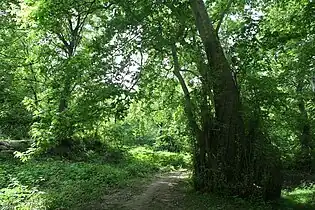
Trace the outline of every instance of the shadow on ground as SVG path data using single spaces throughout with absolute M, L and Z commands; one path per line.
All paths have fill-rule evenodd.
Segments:
M 117 192 L 120 195 L 116 203 L 121 204 L 128 201 L 135 194 L 141 193 L 142 189 L 145 185 L 141 182 L 151 177 L 163 168 L 167 166 L 171 166 L 175 168 L 185 164 L 183 155 L 179 154 L 162 152 L 157 152 L 142 149 L 141 151 L 123 151 L 119 150 L 115 151 L 101 153 L 89 152 L 86 157 L 79 157 L 74 156 L 76 160 L 71 160 L 52 156 L 48 156 L 28 161 L 24 163 L 10 156 L 2 157 L 0 163 L 0 209 L 14 209 L 19 205 L 23 209 L 108 209 L 110 205 L 102 205 L 106 201 L 106 195 L 111 195 Z M 110 196 L 109 200 L 113 200 Z
M 269 209 L 298 210 L 302 209 L 309 210 L 315 210 L 315 188 L 308 182 L 307 188 L 305 184 L 292 186 L 290 188 L 284 189 L 282 198 L 276 203 L 266 203 L 262 201 L 252 200 L 246 200 L 234 197 L 224 197 L 211 194 L 202 194 L 194 191 L 191 186 L 190 180 L 187 175 L 183 176 L 174 177 L 163 184 L 168 184 L 168 187 L 162 187 L 163 193 L 159 190 L 154 192 L 154 196 L 148 209 L 186 209 L 190 210 L 201 209 L 209 210 L 213 209 L 232 210 L 239 209 L 250 210 Z M 150 191 L 151 195 L 153 190 L 151 187 Z M 142 210 L 147 208 L 138 208 Z
M 151 177 L 159 170 L 161 166 L 168 165 L 181 166 L 183 157 L 179 155 L 162 153 L 158 154 L 152 151 L 145 152 L 141 150 L 132 154 L 132 158 L 112 152 L 112 157 L 106 156 L 97 156 L 88 161 L 73 161 L 50 159 L 31 161 L 22 163 L 14 159 L 12 160 L 4 159 L 0 164 L 0 188 L 7 188 L 11 178 L 15 178 L 19 181 L 21 185 L 32 187 L 38 186 L 39 190 L 45 192 L 43 197 L 49 209 L 93 209 L 97 210 L 108 209 L 135 209 L 140 210 L 153 209 L 166 209 L 209 210 L 213 209 L 232 210 L 242 209 L 246 210 L 275 209 L 290 209 L 294 210 L 304 209 L 308 210 L 315 209 L 315 189 L 314 180 L 304 176 L 297 176 L 292 180 L 287 178 L 283 192 L 283 198 L 276 204 L 267 204 L 261 201 L 246 200 L 235 197 L 225 197 L 209 194 L 202 194 L 192 190 L 190 178 L 190 173 L 184 170 L 180 170 Z M 28 195 L 36 191 L 25 191 Z M 121 161 L 116 162 L 119 157 L 123 157 Z M 108 161 L 115 158 L 114 162 Z M 16 192 L 11 198 L 15 198 Z M 26 196 L 20 193 L 23 198 Z

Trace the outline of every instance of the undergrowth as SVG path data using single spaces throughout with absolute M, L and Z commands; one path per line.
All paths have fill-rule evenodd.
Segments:
M 106 152 L 102 151 L 96 152 L 88 149 L 84 157 L 75 157 L 68 159 L 52 156 L 47 158 L 47 156 L 23 162 L 13 158 L 9 159 L 7 157 L 1 160 L 0 167 L 0 209 L 3 210 L 19 209 L 23 210 L 60 209 L 89 209 L 90 205 L 94 203 L 101 203 L 103 195 L 107 195 L 118 189 L 129 188 L 134 188 L 140 179 L 146 179 L 160 171 L 168 171 L 173 169 L 190 167 L 190 159 L 188 154 L 173 153 L 164 151 L 157 151 L 143 147 L 136 147 L 132 148 L 123 147 L 119 148 L 112 148 Z M 283 189 L 281 201 L 276 204 L 267 204 L 261 201 L 243 199 L 203 194 L 190 190 L 185 190 L 181 192 L 186 196 L 181 202 L 185 209 L 315 209 L 315 185 L 309 183 L 306 185 L 300 185 L 293 188 Z M 191 186 L 188 182 L 184 186 Z
M 96 201 L 104 195 L 110 193 L 111 188 L 123 188 L 132 185 L 135 179 L 148 177 L 152 174 L 162 170 L 187 166 L 189 160 L 185 155 L 167 152 L 154 152 L 143 147 L 129 150 L 124 149 L 118 150 L 112 154 L 89 154 L 90 159 L 83 161 L 70 161 L 65 159 L 45 158 L 35 160 L 31 160 L 24 163 L 16 159 L 4 160 L 0 163 L 0 209 L 21 209 L 25 210 L 42 209 L 85 209 L 88 204 Z M 115 158 L 122 160 L 110 160 Z M 122 154 L 118 155 L 120 150 Z
M 282 192 L 282 198 L 277 202 L 267 203 L 262 200 L 258 199 L 242 199 L 237 197 L 233 197 L 211 194 L 205 194 L 198 192 L 194 191 L 189 184 L 185 183 L 181 185 L 181 193 L 186 195 L 181 201 L 183 206 L 188 210 L 202 209 L 217 210 L 217 209 L 232 210 L 238 209 L 239 210 L 301 210 L 299 209 L 308 210 L 315 210 L 315 186 L 301 186 L 294 189 L 288 190 L 284 189 Z

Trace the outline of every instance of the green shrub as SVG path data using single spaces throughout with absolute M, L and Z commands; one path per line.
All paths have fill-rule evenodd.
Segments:
M 13 179 L 9 185 L 5 188 L 0 189 L 0 206 L 2 210 L 9 210 L 14 209 L 29 210 L 46 209 L 44 196 L 44 192 L 39 191 L 38 189 L 34 187 L 32 188 L 22 185 L 15 179 Z
M 169 135 L 163 135 L 159 137 L 154 145 L 154 149 L 157 150 L 167 151 L 172 152 L 179 152 L 184 150 L 184 144 L 183 144 L 177 139 Z
M 137 160 L 141 160 L 143 162 L 149 163 L 161 168 L 162 167 L 171 166 L 176 168 L 180 168 L 181 167 L 185 168 L 190 166 L 190 156 L 187 154 L 175 153 L 163 151 L 154 151 L 154 150 L 143 147 L 137 147 L 130 151 L 131 155 Z
M 66 159 L 46 156 L 40 159 L 34 160 L 30 160 L 24 163 L 17 160 L 7 160 L 0 163 L 0 175 L 1 205 L 0 209 L 4 209 L 5 205 L 8 210 L 10 205 L 19 209 L 41 209 L 44 205 L 49 209 L 82 209 L 82 205 L 97 201 L 112 187 L 124 187 L 130 185 L 133 179 L 147 177 L 162 169 L 169 169 L 169 164 L 172 167 L 180 167 L 186 165 L 189 161 L 189 156 L 181 154 L 166 152 L 156 152 L 151 149 L 143 147 L 131 149 L 106 146 L 103 150 L 96 152 L 90 150 L 86 152 L 88 158 L 83 161 L 77 161 Z M 14 182 L 16 185 L 11 185 L 10 177 L 13 177 L 20 182 Z M 19 199 L 12 199 L 15 197 Z
M 304 186 L 303 185 L 291 190 L 283 190 L 282 193 L 283 198 L 287 199 L 286 200 L 286 202 L 291 202 L 302 205 L 306 205 L 312 207 L 312 210 L 315 206 L 315 186 L 314 184 L 310 184 L 312 185 Z

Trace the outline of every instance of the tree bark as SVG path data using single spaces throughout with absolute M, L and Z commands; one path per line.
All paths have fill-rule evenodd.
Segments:
M 211 72 L 214 96 L 217 129 L 220 131 L 216 133 L 216 140 L 219 145 L 217 155 L 222 165 L 223 180 L 224 179 L 233 186 L 241 178 L 245 168 L 242 167 L 247 160 L 243 153 L 246 153 L 246 142 L 244 142 L 244 127 L 241 115 L 241 109 L 238 90 L 234 82 L 231 69 L 226 58 L 211 21 L 209 17 L 205 6 L 203 0 L 190 0 L 191 6 L 196 21 L 196 25 L 203 43 Z
M 254 184 L 257 183 L 261 185 L 260 194 L 267 200 L 274 200 L 280 197 L 282 183 L 280 170 L 281 162 L 275 147 L 267 140 L 257 126 L 254 125 L 252 129 L 247 128 L 246 131 L 254 135 L 245 135 L 245 127 L 242 114 L 242 108 L 240 100 L 240 94 L 234 81 L 232 71 L 226 58 L 218 37 L 208 14 L 203 0 L 190 0 L 191 7 L 202 42 L 206 53 L 209 66 L 205 74 L 205 70 L 200 69 L 202 79 L 202 83 L 212 87 L 203 87 L 204 91 L 208 89 L 213 90 L 213 94 L 215 111 L 215 119 L 209 124 L 210 121 L 205 118 L 205 103 L 201 106 L 202 112 L 202 133 L 207 135 L 202 136 L 208 148 L 205 155 L 209 159 L 208 164 L 199 165 L 207 171 L 207 175 L 196 178 L 205 179 L 201 190 L 240 196 L 252 196 L 257 190 Z M 254 139 L 258 146 L 257 148 L 253 146 Z M 257 179 L 263 174 L 263 180 Z M 208 98 L 212 96 L 209 92 Z M 265 157 L 267 153 L 269 157 Z

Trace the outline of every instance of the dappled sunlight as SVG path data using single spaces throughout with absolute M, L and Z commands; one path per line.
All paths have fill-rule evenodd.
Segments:
M 185 180 L 183 179 L 188 179 L 191 175 L 190 171 L 189 171 L 186 169 L 180 169 L 174 172 L 171 172 L 168 176 L 169 178 L 180 179 Z
M 68 209 L 85 208 L 92 203 L 99 203 L 108 192 L 111 188 L 124 188 L 133 184 L 134 180 L 149 177 L 162 170 L 169 170 L 165 166 L 178 167 L 185 164 L 177 154 L 169 153 L 165 156 L 160 153 L 154 154 L 150 152 L 151 150 L 147 149 L 147 153 L 129 152 L 125 150 L 121 151 L 117 149 L 108 150 L 114 153 L 112 154 L 95 153 L 91 160 L 87 159 L 84 161 L 73 161 L 57 158 L 39 159 L 30 160 L 24 163 L 16 159 L 9 159 L 0 163 L 0 187 L 3 193 L 1 199 L 1 205 L 6 206 L 5 202 L 12 203 L 15 197 L 21 197 L 20 202 L 24 205 L 33 205 L 33 203 L 53 209 L 62 208 Z M 112 161 L 108 158 L 122 157 L 121 152 L 123 155 L 123 161 Z M 15 177 L 16 182 L 14 182 L 8 177 Z M 7 185 L 12 182 L 16 185 Z M 173 182 L 168 182 L 164 184 L 170 184 Z
M 300 204 L 310 204 L 315 206 L 315 186 L 311 187 L 307 187 L 303 188 L 302 187 L 296 188 L 292 190 L 288 191 L 284 190 L 282 194 L 283 196 L 283 198 L 293 201 Z
M 217 209 L 222 210 L 315 209 L 315 0 L 127 0 L 0 0 L 0 210 L 46 210 L 161 209 Z
M 49 206 L 49 195 L 48 195 L 44 192 L 37 189 L 37 187 L 31 186 L 27 186 L 23 185 L 15 178 L 11 178 L 10 183 L 8 186 L 0 189 L 0 205 L 1 209 L 23 209 L 27 210 L 40 209 L 47 209 Z

